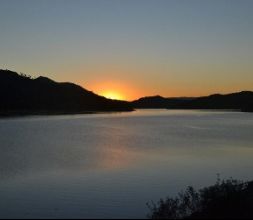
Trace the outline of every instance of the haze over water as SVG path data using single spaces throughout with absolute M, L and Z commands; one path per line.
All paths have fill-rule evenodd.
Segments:
M 145 217 L 148 211 L 146 202 L 175 194 L 190 184 L 198 188 L 210 185 L 216 181 L 216 174 L 220 172 L 222 179 L 231 177 L 244 180 L 253 180 L 253 165 L 252 161 L 253 153 L 253 115 L 239 112 L 140 110 L 131 113 L 122 113 L 87 115 L 29 117 L 0 119 L 0 218 L 7 218 L 21 217 L 26 218 L 100 218 L 124 218 Z

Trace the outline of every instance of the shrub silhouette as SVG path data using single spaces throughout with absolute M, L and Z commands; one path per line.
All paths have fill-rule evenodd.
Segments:
M 220 179 L 218 179 L 215 185 L 201 189 L 197 192 L 193 187 L 189 187 L 184 191 L 180 193 L 174 198 L 161 199 L 157 204 L 152 202 L 147 204 L 150 210 L 150 214 L 147 216 L 151 219 L 199 219 L 222 218 L 253 218 L 253 182 L 244 182 L 232 179 L 220 181 Z

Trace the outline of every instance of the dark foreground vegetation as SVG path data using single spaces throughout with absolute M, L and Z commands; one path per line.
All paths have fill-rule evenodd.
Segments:
M 35 114 L 63 114 L 86 113 L 88 112 L 129 111 L 133 110 L 132 106 L 127 102 L 107 99 L 72 83 L 58 83 L 45 77 L 41 77 L 34 79 L 30 76 L 24 74 L 20 74 L 7 70 L 0 70 L 0 116 Z
M 153 203 L 147 203 L 151 213 L 147 216 L 151 219 L 200 219 L 227 218 L 232 219 L 249 218 L 253 218 L 253 182 L 244 182 L 231 179 L 222 181 L 218 180 L 216 184 L 212 186 L 208 187 L 202 189 L 197 191 L 193 187 L 189 187 L 183 192 L 179 193 L 177 197 L 173 198 L 161 199 L 157 204 Z

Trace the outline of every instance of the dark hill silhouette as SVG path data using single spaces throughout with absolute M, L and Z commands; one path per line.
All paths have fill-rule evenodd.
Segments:
M 243 108 L 242 107 L 242 111 L 247 112 L 253 112 L 253 104 L 247 106 Z
M 161 96 L 157 95 L 157 96 L 144 97 L 132 102 L 133 106 L 136 108 L 166 108 L 176 108 L 182 105 L 188 101 L 192 100 L 194 98 L 165 98 Z
M 192 109 L 196 108 L 201 109 L 229 109 L 242 110 L 246 110 L 247 107 L 251 105 L 252 107 L 253 99 L 253 92 L 248 91 L 245 91 L 241 92 L 224 95 L 217 94 L 209 96 L 197 98 L 187 103 L 185 103 L 185 108 L 189 108 Z
M 35 79 L 24 74 L 20 74 L 7 70 L 0 70 L 0 115 L 27 114 L 67 114 L 103 111 L 131 111 L 135 108 L 154 108 L 177 109 L 226 109 L 241 110 L 247 112 L 253 112 L 253 92 L 246 91 L 224 95 L 216 94 L 204 97 L 192 98 L 183 97 L 175 98 L 166 98 L 159 96 L 144 97 L 132 102 L 120 101 L 107 99 L 72 83 L 59 83 L 45 77 L 39 77 Z
M 98 111 L 129 111 L 133 110 L 130 103 L 123 101 L 119 101 L 107 99 L 72 83 L 58 83 L 45 77 L 40 77 L 36 79 L 32 79 L 31 77 L 24 74 L 20 74 L 7 70 L 0 70 L 0 115 L 17 114 L 59 114 L 80 113 Z
M 166 98 L 159 96 L 145 97 L 138 100 L 131 102 L 135 108 L 156 108 L 179 109 L 227 109 L 236 110 L 249 111 L 253 112 L 253 92 L 249 91 L 244 91 L 242 92 L 234 93 L 225 95 L 217 94 L 212 95 L 204 97 L 192 98 Z

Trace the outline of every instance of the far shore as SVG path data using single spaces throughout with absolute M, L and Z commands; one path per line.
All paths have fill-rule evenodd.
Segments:
M 169 110 L 167 111 L 173 110 L 194 111 L 199 111 L 228 112 L 235 112 L 252 113 L 249 111 L 243 111 L 240 109 L 179 109 L 181 108 L 176 109 L 170 108 L 172 109 L 162 108 L 136 108 L 132 110 L 107 110 L 101 111 L 97 110 L 77 111 L 70 112 L 64 111 L 32 111 L 34 112 L 28 111 L 14 111 L 0 112 L 0 118 L 22 117 L 31 116 L 52 116 L 71 115 L 78 115 L 97 114 L 111 114 L 116 113 L 133 112 L 137 110 Z
M 91 111 L 75 111 L 71 112 L 61 111 L 51 111 L 53 112 L 45 111 L 33 111 L 35 112 L 21 111 L 22 112 L 18 111 L 0 112 L 0 118 L 18 117 L 33 116 L 51 116 L 70 115 L 77 115 L 96 114 L 115 113 L 132 112 L 136 110 L 108 110 L 104 111 L 94 110 L 95 111 L 89 110 Z

